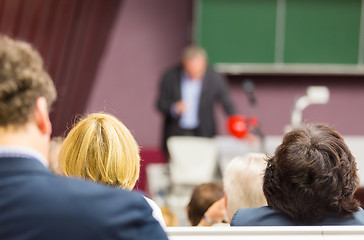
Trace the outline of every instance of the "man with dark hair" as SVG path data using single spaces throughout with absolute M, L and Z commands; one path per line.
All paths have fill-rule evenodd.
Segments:
M 51 105 L 56 97 L 56 92 L 52 81 L 44 69 L 43 63 L 39 54 L 27 43 L 13 40 L 4 36 L 0 36 L 0 197 L 0 239 L 63 239 L 89 239 L 168 239 L 159 224 L 152 216 L 152 210 L 142 196 L 136 193 L 99 185 L 81 180 L 65 178 L 51 174 L 47 168 L 51 127 L 48 113 Z
M 235 214 L 231 222 L 231 226 L 245 226 L 258 225 L 262 226 L 295 225 L 364 225 L 364 211 L 359 206 L 359 202 L 354 198 L 354 194 L 359 184 L 355 159 L 339 133 L 329 126 L 322 124 L 310 124 L 293 130 L 285 135 L 282 143 L 276 150 L 274 157 L 269 159 L 264 178 L 263 190 L 267 200 L 268 206 L 259 208 L 239 209 Z

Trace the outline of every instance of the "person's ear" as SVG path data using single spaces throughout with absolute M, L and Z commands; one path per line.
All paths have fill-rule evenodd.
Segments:
M 35 122 L 38 128 L 42 134 L 46 134 L 50 136 L 52 131 L 52 128 L 51 123 L 49 118 L 48 107 L 46 100 L 44 97 L 40 97 L 36 100 L 35 115 Z

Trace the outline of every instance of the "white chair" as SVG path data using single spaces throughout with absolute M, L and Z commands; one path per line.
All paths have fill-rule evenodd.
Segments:
M 149 193 L 149 196 L 155 201 L 157 205 L 161 207 L 166 205 L 166 197 L 170 188 L 171 182 L 170 184 L 169 164 L 165 163 L 151 163 L 146 166 L 147 184 L 147 189 Z
M 218 151 L 215 139 L 211 138 L 187 136 L 175 136 L 169 138 L 167 141 L 167 146 L 170 156 L 170 169 L 171 181 L 173 185 L 198 185 L 202 183 L 210 182 L 214 180 L 214 175 L 216 171 L 217 163 L 217 157 Z
M 253 144 L 244 139 L 239 139 L 232 136 L 216 136 L 216 141 L 218 149 L 219 154 L 218 161 L 218 165 L 221 171 L 221 173 L 224 173 L 227 166 L 234 157 L 238 156 L 242 156 L 248 153 L 255 152 L 260 152 L 260 145 L 258 141 L 257 142 Z
M 169 166 L 170 170 L 171 187 L 167 199 L 167 203 L 178 216 L 180 226 L 188 226 L 189 224 L 185 208 L 190 200 L 194 187 L 200 184 L 214 181 L 217 168 L 217 157 L 218 151 L 215 139 L 202 137 L 180 136 L 169 137 L 167 141 L 167 146 L 170 156 Z

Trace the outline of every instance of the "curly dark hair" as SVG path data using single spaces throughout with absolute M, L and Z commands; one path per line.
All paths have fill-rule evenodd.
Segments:
M 269 159 L 264 178 L 263 189 L 265 195 L 269 206 L 289 217 L 295 224 L 308 225 L 313 224 L 321 220 L 328 214 L 336 214 L 340 216 L 345 217 L 358 210 L 359 202 L 354 198 L 354 194 L 358 186 L 359 181 L 355 159 L 339 133 L 332 128 L 324 124 L 308 124 L 290 132 L 285 135 L 282 143 L 276 150 L 274 157 Z
M 9 126 L 7 125 L 19 126 L 25 124 L 32 118 L 32 114 L 38 97 L 45 97 L 49 108 L 55 99 L 56 97 L 56 90 L 50 77 L 44 69 L 43 62 L 38 52 L 33 49 L 29 43 L 13 40 L 8 37 L 0 35 L 0 126 Z

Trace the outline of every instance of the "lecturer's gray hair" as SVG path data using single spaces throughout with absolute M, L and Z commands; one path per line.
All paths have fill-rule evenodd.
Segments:
M 227 212 L 230 219 L 238 209 L 243 208 L 259 207 L 267 205 L 262 186 L 263 182 L 264 171 L 266 167 L 266 155 L 262 153 L 250 153 L 240 157 L 234 158 L 228 165 L 225 171 L 223 181 L 225 194 L 227 195 Z
M 182 53 L 182 60 L 189 60 L 195 58 L 197 56 L 203 56 L 206 60 L 207 58 L 207 54 L 205 50 L 201 47 L 196 45 L 190 45 L 185 48 L 184 49 Z

